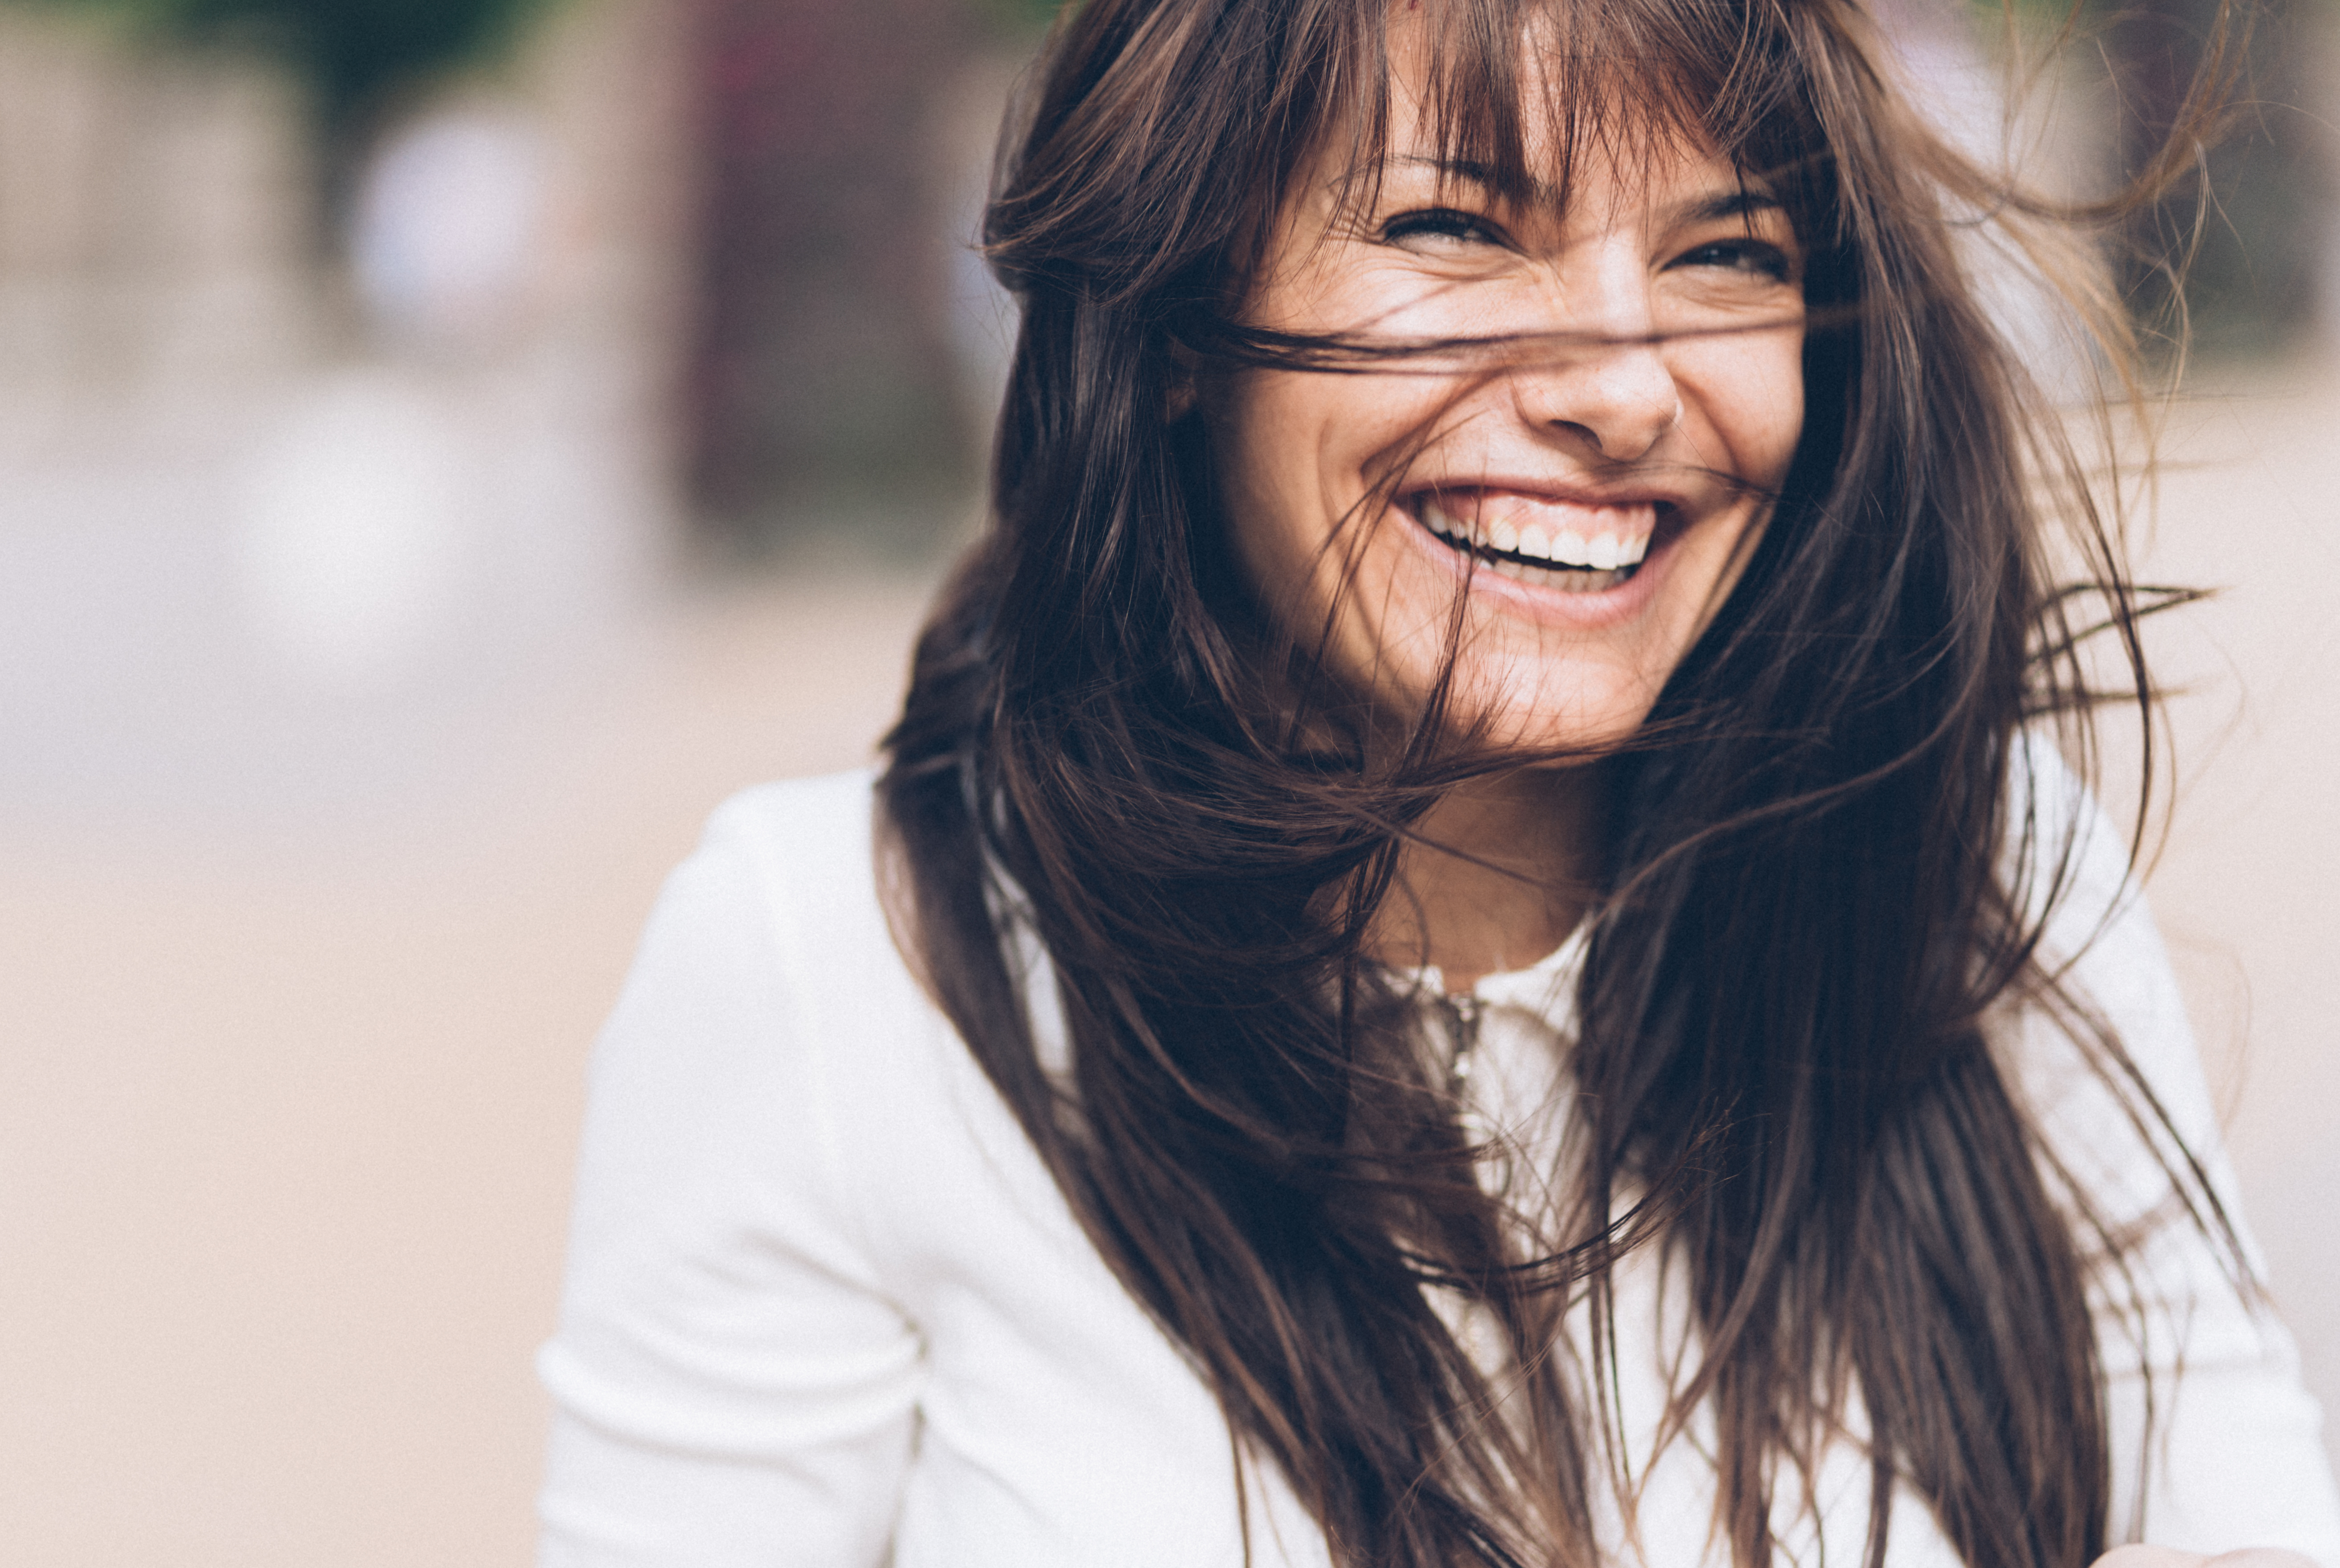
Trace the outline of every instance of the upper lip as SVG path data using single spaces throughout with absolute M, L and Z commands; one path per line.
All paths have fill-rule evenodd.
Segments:
M 1595 508 L 1607 508 L 1648 505 L 1682 509 L 1691 505 L 1692 496 L 1687 489 L 1641 482 L 1606 486 L 1581 482 L 1507 476 L 1477 474 L 1408 482 L 1394 499 L 1410 505 L 1439 494 L 1499 493 L 1517 495 L 1534 501 Z

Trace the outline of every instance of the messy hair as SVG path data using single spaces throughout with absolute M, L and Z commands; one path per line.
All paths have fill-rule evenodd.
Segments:
M 1539 1206 L 1488 1191 L 1415 999 L 1367 941 L 1430 808 L 1460 780 L 1522 760 L 1490 750 L 1440 692 L 1391 726 L 1349 722 L 1310 629 L 1278 624 L 1237 565 L 1205 418 L 1176 416 L 1219 377 L 1264 367 L 1345 375 L 1491 352 L 1506 366 L 1540 345 L 1291 337 L 1248 324 L 1243 303 L 1296 182 L 1326 165 L 1369 183 L 1391 126 L 1391 8 L 1378 0 L 1088 0 L 1059 22 L 1006 141 L 985 246 L 1023 313 L 994 460 L 992 524 L 959 566 L 922 638 L 880 795 L 906 947 L 1106 1260 L 1215 1391 L 1241 1453 L 1279 1469 L 1345 1565 L 1593 1563 L 1599 1474 L 1617 1467 L 1602 1363 L 1620 1257 L 1655 1247 L 1698 1332 L 1666 1422 L 1711 1414 L 1719 1537 L 1743 1568 L 1770 1560 L 1776 1494 L 1810 1484 L 1825 1444 L 1857 1427 L 1875 1477 L 1867 1561 L 1883 1563 L 1897 1478 L 1920 1497 L 1968 1563 L 2071 1568 L 2107 1542 L 2110 1464 L 2088 1289 L 2122 1274 L 2123 1236 L 2060 1171 L 1992 1050 L 1986 1022 L 2017 1003 L 2045 1007 L 2149 1127 L 2159 1115 L 2117 1041 L 2042 966 L 2041 930 L 2072 878 L 2072 846 L 2047 832 L 2023 749 L 2052 732 L 2085 769 L 2097 706 L 2081 635 L 2101 623 L 2118 689 L 2149 699 L 2115 508 L 1976 297 L 1974 232 L 2057 284 L 2082 372 L 2120 392 L 2128 340 L 2086 255 L 2084 222 L 1957 154 L 1901 103 L 1869 17 L 1849 0 L 1422 0 L 1425 135 L 1509 200 L 1566 185 L 1581 149 L 1682 140 L 1714 152 L 1782 201 L 1804 252 L 1806 415 L 1798 449 L 1736 589 L 1668 682 L 1642 731 L 1593 760 L 1608 810 L 1569 1057 L 1572 1120 Z M 2232 1242 L 2191 1156 L 2159 1137 L 2176 1200 Z M 1440 1305 L 1458 1298 L 1501 1330 L 1503 1368 L 1469 1355 Z M 1063 1058 L 1039 1047 L 1034 1010 L 1062 1010 Z

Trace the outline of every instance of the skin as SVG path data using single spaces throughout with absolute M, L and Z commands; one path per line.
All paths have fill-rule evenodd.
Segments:
M 1262 600 L 1297 637 L 1320 644 L 1334 675 L 1387 716 L 1418 713 L 1442 667 L 1458 591 L 1463 596 L 1454 709 L 1499 745 L 1591 755 L 1634 734 L 1671 673 L 1738 582 L 1791 460 L 1803 422 L 1801 250 L 1784 213 L 1709 148 L 1675 144 L 1637 148 L 1626 161 L 1581 148 L 1568 188 L 1514 206 L 1436 159 L 1402 26 L 1395 31 L 1393 133 L 1374 200 L 1353 210 L 1341 202 L 1344 170 L 1320 163 L 1283 217 L 1246 307 L 1254 323 L 1304 333 L 1378 333 L 1415 341 L 1547 333 L 1548 351 L 1476 374 L 1247 372 L 1218 390 L 1205 409 L 1238 552 Z M 1388 961 L 1434 963 L 1450 992 L 1550 953 L 1581 919 L 1599 819 L 1591 767 L 1530 765 L 1457 789 L 1426 819 L 1374 943 Z M 1633 578 L 1599 592 L 1566 592 L 1478 570 L 1425 525 L 1432 505 L 1453 518 L 1643 526 L 1651 546 Z M 2102 1556 L 2094 1568 L 2316 1568 L 2298 1553 L 2257 1548 L 2217 1556 L 2134 1544 Z M 1395 472 L 1403 473 L 1387 504 L 1370 498 Z
M 1398 373 L 1248 372 L 1225 388 L 1210 411 L 1222 486 L 1242 558 L 1272 611 L 1305 640 L 1330 630 L 1324 654 L 1335 677 L 1393 717 L 1418 711 L 1443 663 L 1458 590 L 1465 594 L 1454 710 L 1501 746 L 1591 753 L 1630 737 L 1738 580 L 1793 453 L 1802 423 L 1800 252 L 1788 220 L 1764 192 L 1706 149 L 1673 144 L 1638 149 L 1623 166 L 1596 148 L 1581 150 L 1565 200 L 1549 188 L 1523 204 L 1500 202 L 1467 172 L 1441 166 L 1403 67 L 1376 199 L 1346 211 L 1339 167 L 1318 166 L 1285 214 L 1247 307 L 1256 324 L 1302 332 L 1372 332 L 1406 340 L 1539 336 L 1512 363 L 1488 368 L 1408 364 Z M 1423 824 L 1436 848 L 1410 851 L 1379 947 L 1393 960 L 1434 962 L 1451 989 L 1533 961 L 1565 939 L 1586 903 L 1580 875 L 1599 829 L 1589 768 L 1539 765 L 1458 789 Z M 1424 526 L 1433 505 L 1453 518 L 1649 538 L 1648 555 L 1631 579 L 1597 593 L 1532 585 L 1480 569 Z M 1372 503 L 1376 483 L 1403 468 L 1393 501 Z

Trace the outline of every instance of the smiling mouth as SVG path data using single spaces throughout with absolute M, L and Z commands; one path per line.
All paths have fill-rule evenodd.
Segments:
M 1651 501 L 1596 505 L 1500 491 L 1440 490 L 1420 492 L 1405 508 L 1440 542 L 1500 575 L 1525 584 L 1574 593 L 1597 593 L 1623 584 L 1636 574 L 1649 552 L 1661 516 L 1674 510 L 1667 503 Z

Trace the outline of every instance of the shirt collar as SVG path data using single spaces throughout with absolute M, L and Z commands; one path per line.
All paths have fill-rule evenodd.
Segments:
M 1482 1006 L 1515 1007 L 1539 1016 L 1558 1032 L 1571 1032 L 1574 1022 L 1576 980 L 1581 968 L 1590 936 L 1589 922 L 1581 922 L 1555 949 L 1527 968 L 1493 973 L 1482 978 L 1470 992 Z M 1391 972 L 1426 997 L 1449 995 L 1440 968 L 1431 965 Z

